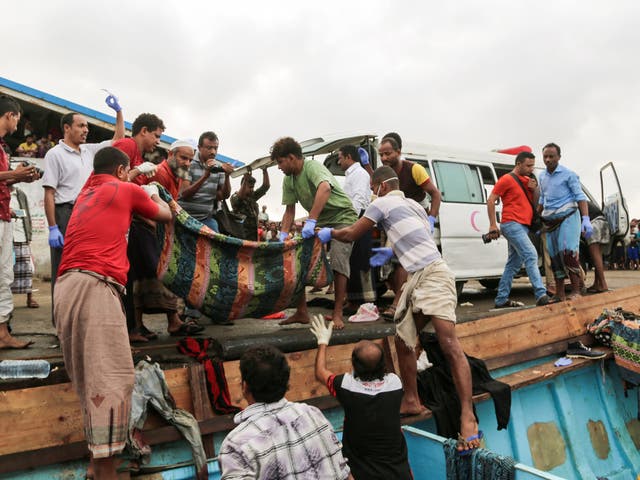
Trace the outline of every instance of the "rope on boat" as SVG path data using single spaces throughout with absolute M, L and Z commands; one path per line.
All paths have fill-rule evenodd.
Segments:
M 466 456 L 459 455 L 457 448 L 457 441 L 454 439 L 446 439 L 443 446 L 445 455 L 447 476 L 447 480 L 515 480 L 515 469 L 516 461 L 510 457 L 497 454 L 489 450 L 480 448 L 475 450 L 470 454 Z

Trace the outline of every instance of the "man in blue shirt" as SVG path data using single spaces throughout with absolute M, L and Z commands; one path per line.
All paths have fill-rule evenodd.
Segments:
M 579 178 L 574 172 L 559 164 L 561 153 L 560 147 L 554 143 L 548 143 L 543 149 L 543 158 L 546 168 L 540 175 L 540 196 L 538 209 L 543 219 L 548 251 L 556 285 L 556 293 L 560 300 L 565 300 L 564 279 L 568 275 L 570 279 L 572 288 L 571 297 L 579 296 L 581 288 L 581 273 L 579 259 L 579 244 L 581 231 L 587 239 L 593 234 L 593 228 L 589 219 L 587 198 L 582 190 Z
M 581 232 L 587 240 L 593 235 L 593 229 L 588 212 L 588 200 L 582 189 L 579 178 L 574 172 L 559 164 L 561 149 L 556 143 L 548 143 L 543 149 L 543 158 L 546 168 L 539 176 L 540 194 L 538 209 L 541 214 L 544 224 L 543 228 L 556 286 L 556 294 L 560 301 L 565 301 L 564 279 L 568 274 L 572 289 L 571 298 L 580 296 L 582 281 L 582 273 L 579 260 L 579 245 Z M 604 352 L 587 347 L 579 341 L 568 343 L 566 356 L 570 358 L 601 358 L 605 356 Z

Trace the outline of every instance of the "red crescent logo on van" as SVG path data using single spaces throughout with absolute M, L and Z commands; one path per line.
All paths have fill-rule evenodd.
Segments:
M 471 213 L 470 218 L 471 225 L 473 229 L 479 232 L 481 232 L 481 231 L 477 226 L 475 222 L 475 219 L 476 215 L 480 213 L 480 212 L 476 210 Z

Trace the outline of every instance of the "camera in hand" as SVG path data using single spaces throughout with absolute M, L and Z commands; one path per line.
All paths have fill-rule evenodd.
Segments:
M 498 233 L 498 231 L 496 230 L 492 230 L 485 234 L 482 234 L 481 237 L 484 244 L 487 244 L 491 242 L 495 238 L 492 238 L 492 235 Z
M 44 175 L 44 170 L 43 170 L 37 166 L 37 164 L 33 162 L 23 161 L 22 164 L 23 166 L 28 167 L 34 167 L 35 170 L 38 176 L 41 177 Z

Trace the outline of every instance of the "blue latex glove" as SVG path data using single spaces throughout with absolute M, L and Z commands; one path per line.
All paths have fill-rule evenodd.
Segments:
M 358 151 L 360 158 L 361 163 L 363 166 L 368 165 L 370 164 L 369 156 L 368 152 L 363 148 L 362 147 L 358 147 Z
M 428 218 L 430 225 L 431 229 L 431 233 L 432 235 L 435 231 L 435 226 L 436 218 L 433 216 L 429 215 Z
M 323 227 L 317 234 L 317 235 L 320 240 L 322 244 L 324 244 L 328 243 L 331 239 L 332 235 L 332 231 L 333 229 L 329 227 Z
M 50 247 L 55 248 L 62 248 L 64 244 L 64 238 L 57 225 L 49 226 L 49 240 L 48 240 Z
M 309 219 L 307 220 L 306 220 L 305 224 L 301 232 L 302 238 L 305 239 L 313 237 L 315 234 L 315 228 L 317 221 L 314 219 Z
M 393 255 L 393 250 L 389 247 L 381 247 L 379 248 L 373 248 L 371 251 L 376 253 L 371 257 L 369 262 L 371 267 L 378 267 L 383 265 L 391 259 Z
M 288 232 L 281 231 L 278 235 L 278 238 L 280 242 L 284 242 L 288 237 Z
M 582 218 L 582 223 L 581 228 L 585 238 L 588 239 L 592 236 L 593 232 L 593 228 L 588 215 L 583 215 Z
M 118 102 L 118 98 L 111 94 L 106 97 L 105 102 L 109 107 L 113 109 L 116 113 L 121 111 L 121 107 Z

